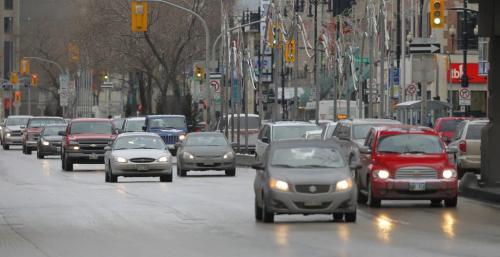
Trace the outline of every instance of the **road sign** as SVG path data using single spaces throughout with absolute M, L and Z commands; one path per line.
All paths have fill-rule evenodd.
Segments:
M 459 90 L 459 105 L 462 106 L 470 106 L 471 104 L 471 93 L 469 89 L 467 88 L 463 88 Z
M 114 85 L 112 82 L 104 82 L 101 86 L 101 88 L 112 89 Z
M 408 85 L 406 89 L 407 95 L 415 95 L 417 91 L 417 88 L 415 84 L 412 84 Z
M 220 81 L 217 79 L 213 79 L 211 80 L 210 81 L 210 85 L 213 89 L 215 92 L 219 93 L 220 91 Z
M 400 69 L 398 68 L 392 68 L 388 70 L 390 71 L 389 75 L 392 82 L 392 85 L 399 85 L 400 81 Z
M 441 45 L 438 43 L 434 44 L 410 44 L 410 53 L 415 54 L 427 54 L 440 53 L 441 49 Z

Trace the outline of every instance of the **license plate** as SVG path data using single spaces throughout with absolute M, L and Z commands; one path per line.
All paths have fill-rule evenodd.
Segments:
M 320 206 L 321 204 L 321 202 L 316 200 L 308 200 L 304 202 L 304 205 L 309 207 L 316 206 Z
M 214 162 L 204 162 L 204 165 L 209 166 L 215 165 L 214 164 Z
M 97 160 L 98 159 L 98 155 L 94 153 L 90 155 L 89 158 L 91 160 Z
M 137 170 L 140 171 L 147 171 L 148 169 L 149 168 L 145 165 L 137 165 Z
M 426 189 L 426 184 L 423 182 L 410 182 L 409 185 L 409 190 L 412 191 L 425 191 Z
M 56 151 L 60 152 L 61 151 L 61 147 L 56 147 Z

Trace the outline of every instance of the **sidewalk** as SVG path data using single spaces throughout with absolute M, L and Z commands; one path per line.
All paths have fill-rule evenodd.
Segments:
M 475 174 L 471 173 L 466 173 L 460 182 L 459 187 L 459 195 L 462 196 L 482 201 L 495 203 L 500 205 L 500 187 L 485 187 L 481 186 Z

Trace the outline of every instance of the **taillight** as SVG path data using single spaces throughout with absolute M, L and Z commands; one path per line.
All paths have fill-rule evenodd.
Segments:
M 465 140 L 461 140 L 459 143 L 459 148 L 460 152 L 461 152 L 465 153 L 467 150 L 467 145 Z

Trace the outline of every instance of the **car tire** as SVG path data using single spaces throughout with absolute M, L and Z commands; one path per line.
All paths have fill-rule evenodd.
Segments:
M 273 223 L 274 221 L 274 213 L 268 211 L 266 201 L 264 196 L 263 195 L 262 206 L 262 214 L 263 222 L 266 223 Z
M 183 168 L 178 166 L 177 173 L 178 171 L 179 176 L 183 177 L 187 176 L 187 170 L 183 169 L 181 169 Z
M 66 171 L 73 171 L 73 163 L 65 156 L 64 155 L 63 164 L 63 170 Z
M 367 200 L 367 195 L 364 194 L 361 190 L 361 184 L 359 180 L 359 175 L 356 171 L 357 190 L 357 203 L 362 204 L 366 204 Z
M 40 159 L 44 159 L 44 156 L 38 148 L 37 153 L 37 158 Z
M 256 221 L 262 221 L 263 219 L 263 213 L 262 208 L 258 206 L 257 199 L 256 197 L 255 199 L 255 217 Z
M 347 222 L 352 223 L 356 222 L 357 216 L 357 212 L 355 211 L 353 212 L 351 212 L 345 213 L 345 221 Z
M 105 182 L 108 183 L 110 182 L 109 173 L 108 171 L 105 171 Z
M 373 208 L 377 208 L 381 206 L 381 200 L 373 196 L 372 184 L 370 178 L 368 181 L 368 191 L 367 204 L 368 206 Z
M 431 200 L 431 207 L 440 207 L 442 202 L 442 200 Z
M 160 176 L 160 182 L 172 182 L 173 178 L 171 173 L 170 175 L 168 175 Z
M 23 144 L 22 146 L 22 153 L 25 154 L 26 154 L 26 148 Z
M 461 168 L 461 166 L 457 164 L 457 175 L 458 179 L 461 179 L 464 175 L 466 171 L 465 169 Z
M 26 153 L 27 155 L 31 155 L 32 153 L 32 149 L 28 147 L 26 147 Z
M 228 176 L 232 176 L 234 177 L 236 173 L 236 170 L 234 169 L 228 169 L 230 170 L 225 170 L 225 175 Z
M 453 208 L 457 207 L 458 199 L 459 198 L 455 197 L 450 199 L 445 199 L 444 202 L 446 207 Z
M 110 163 L 108 167 L 109 173 L 109 182 L 112 183 L 117 183 L 118 181 L 118 176 L 112 174 L 112 170 L 111 165 Z
M 344 218 L 344 214 L 342 213 L 333 213 L 333 221 L 338 222 L 338 221 L 342 221 Z
M 9 150 L 10 146 L 7 144 L 5 143 L 2 145 L 3 149 L 4 150 Z

